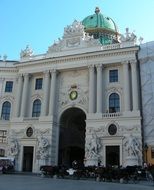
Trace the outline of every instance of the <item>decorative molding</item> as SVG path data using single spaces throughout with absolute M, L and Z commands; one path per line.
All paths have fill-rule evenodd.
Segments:
M 121 90 L 123 89 L 119 83 L 116 84 L 112 85 L 114 84 L 109 84 L 105 90 L 108 95 L 107 96 L 109 96 L 109 94 L 113 93 L 117 93 L 121 96 L 123 91 Z
M 70 98 L 70 92 L 71 94 L 72 88 L 69 86 L 61 91 L 60 92 L 59 101 L 60 107 L 64 107 L 68 105 L 74 106 L 77 105 L 81 105 L 85 108 L 87 109 L 88 105 L 88 89 L 86 89 L 84 90 L 79 87 L 79 85 L 76 85 L 76 88 L 74 89 L 73 90 L 76 90 L 78 94 L 77 98 L 73 100 L 71 99 Z
M 43 97 L 43 95 L 38 93 L 37 94 L 33 94 L 31 97 L 31 101 L 33 102 L 37 99 L 40 99 L 42 103 Z
M 0 99 L 1 104 L 2 104 L 6 101 L 8 101 L 12 104 L 13 104 L 15 99 L 14 96 L 10 95 L 3 95 L 5 96 L 1 96 Z
M 105 127 L 105 134 L 103 135 L 107 136 L 111 136 L 108 131 L 109 126 L 113 124 L 117 127 L 117 131 L 115 135 L 113 136 L 119 136 L 120 135 L 119 130 L 120 132 L 119 128 L 120 129 L 119 123 L 117 121 L 113 120 L 111 120 Z

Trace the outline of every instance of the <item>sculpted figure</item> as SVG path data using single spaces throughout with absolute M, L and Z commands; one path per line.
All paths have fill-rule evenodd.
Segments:
M 32 55 L 33 53 L 32 49 L 28 46 L 30 45 L 27 45 L 25 50 L 21 50 L 20 56 L 21 58 L 26 57 L 28 57 Z
M 131 135 L 130 135 L 127 140 L 125 144 L 127 152 L 128 152 L 128 156 L 136 156 L 136 158 L 140 150 L 140 145 L 137 139 Z

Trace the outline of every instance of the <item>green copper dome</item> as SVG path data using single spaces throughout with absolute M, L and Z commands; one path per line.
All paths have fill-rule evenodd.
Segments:
M 88 16 L 82 21 L 82 23 L 84 26 L 85 32 L 89 33 L 89 34 L 94 36 L 95 39 L 99 38 L 101 43 L 104 44 L 108 44 L 117 43 L 118 41 L 118 32 L 117 27 L 114 21 L 109 17 L 107 17 L 100 13 L 100 11 L 98 7 L 96 7 L 95 12 L 95 14 Z

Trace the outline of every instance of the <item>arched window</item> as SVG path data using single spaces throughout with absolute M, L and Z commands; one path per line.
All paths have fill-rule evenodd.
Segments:
M 1 118 L 5 120 L 9 120 L 10 118 L 11 104 L 11 103 L 7 101 L 3 103 L 2 107 Z
M 118 94 L 116 93 L 112 93 L 109 97 L 109 111 L 110 113 L 119 112 L 120 110 L 120 99 Z
M 37 99 L 33 102 L 33 106 L 32 117 L 39 117 L 41 112 L 41 100 Z

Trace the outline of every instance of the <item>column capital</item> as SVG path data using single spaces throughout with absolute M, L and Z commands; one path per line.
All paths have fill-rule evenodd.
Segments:
M 49 70 L 45 70 L 44 72 L 43 70 L 44 77 L 47 78 L 49 77 L 50 71 Z
M 103 68 L 102 69 L 104 68 L 103 64 L 96 64 L 96 68 L 99 69 Z
M 129 60 L 129 61 L 131 65 L 135 65 L 137 62 L 137 60 L 135 59 L 131 59 L 133 60 Z
M 49 74 L 49 70 L 44 70 L 43 73 L 45 75 Z
M 56 75 L 57 71 L 56 69 L 52 69 L 51 68 L 50 73 L 55 73 Z
M 29 73 L 24 73 L 22 74 L 24 78 L 30 78 L 32 75 Z
M 89 65 L 88 66 L 89 69 L 94 69 L 95 65 L 93 64 Z
M 18 73 L 17 76 L 19 78 L 23 77 L 23 74 L 22 73 Z
M 128 60 L 125 60 L 121 62 L 122 65 L 126 65 L 130 63 L 129 62 Z
M 18 75 L 17 73 L 16 81 L 22 80 L 23 76 L 20 72 Z

